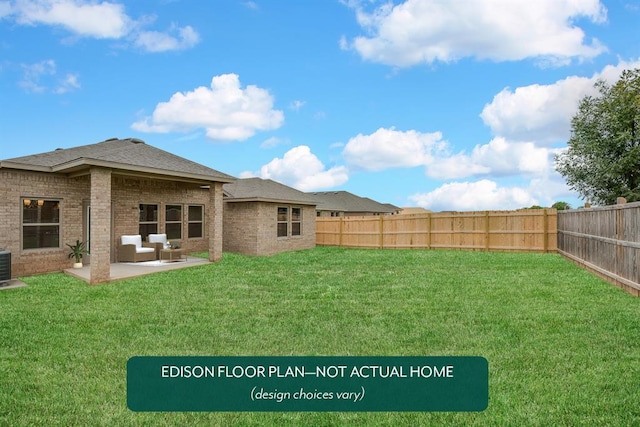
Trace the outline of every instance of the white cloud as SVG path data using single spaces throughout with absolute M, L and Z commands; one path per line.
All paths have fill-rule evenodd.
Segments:
M 143 31 L 136 35 L 135 45 L 149 52 L 158 52 L 188 49 L 196 45 L 200 40 L 198 33 L 190 26 L 180 27 L 173 26 L 167 33 L 152 31 Z
M 444 179 L 452 179 L 483 175 L 501 176 L 527 174 L 537 174 L 544 173 L 549 169 L 552 153 L 549 149 L 537 147 L 531 142 L 510 142 L 498 136 L 487 144 L 476 145 L 470 154 L 460 153 L 450 156 L 437 158 L 428 164 L 426 171 L 427 175 L 433 178 Z
M 67 74 L 63 79 L 57 78 L 57 66 L 54 60 L 49 59 L 32 64 L 21 64 L 23 75 L 18 84 L 21 87 L 28 93 L 40 93 L 51 92 L 57 94 L 63 94 L 74 90 L 80 88 L 79 78 L 77 74 Z
M 256 2 L 252 1 L 246 1 L 241 3 L 249 9 L 254 10 L 259 10 L 259 6 Z
M 295 100 L 289 104 L 289 108 L 295 111 L 299 111 L 306 103 L 305 101 Z
M 442 136 L 440 132 L 428 133 L 421 133 L 413 130 L 405 131 L 398 131 L 393 128 L 388 129 L 380 128 L 372 134 L 368 135 L 359 134 L 348 141 L 343 151 L 343 155 L 349 164 L 368 171 L 379 171 L 385 169 L 397 167 L 412 167 L 424 165 L 433 162 L 433 153 L 444 148 L 447 144 L 442 141 Z
M 18 25 L 46 25 L 64 28 L 76 36 L 103 39 L 125 39 L 148 52 L 161 52 L 171 50 L 182 50 L 192 47 L 198 43 L 200 38 L 197 32 L 190 26 L 179 27 L 174 25 L 166 32 L 148 31 L 141 29 L 155 20 L 153 16 L 142 17 L 138 20 L 133 19 L 126 13 L 124 4 L 110 1 L 80 0 L 16 0 L 12 2 L 0 2 L 0 18 L 13 18 Z
M 394 66 L 404 67 L 424 63 L 430 64 L 436 61 L 449 62 L 468 57 L 498 61 L 509 61 L 535 58 L 550 63 L 563 64 L 574 58 L 581 59 L 595 57 L 607 49 L 596 39 L 588 40 L 583 30 L 573 23 L 578 18 L 585 18 L 595 23 L 606 22 L 606 7 L 598 0 L 497 0 L 491 1 L 445 0 L 407 0 L 399 4 L 386 3 L 370 13 L 364 10 L 360 2 L 349 2 L 356 10 L 357 21 L 369 35 L 356 37 L 351 43 L 344 39 L 339 42 L 342 47 L 355 49 L 364 59 Z
M 15 3 L 16 21 L 21 24 L 32 25 L 41 24 L 57 26 L 61 26 L 78 35 L 103 39 L 114 38 L 121 38 L 129 32 L 130 18 L 124 13 L 124 5 L 115 3 L 105 2 L 98 3 L 94 2 L 71 0 L 40 0 L 30 1 L 24 0 Z
M 214 140 L 226 141 L 243 140 L 253 136 L 256 132 L 275 129 L 281 126 L 284 120 L 283 111 L 273 110 L 273 98 L 267 90 L 250 84 L 243 89 L 236 74 L 226 74 L 213 77 L 210 87 L 198 87 L 192 91 L 175 93 L 168 101 L 159 103 L 151 116 L 133 124 L 132 128 L 139 131 L 164 133 L 173 132 L 188 132 L 201 128 L 205 129 L 207 137 Z
M 551 143 L 568 140 L 570 132 L 570 125 L 571 119 L 576 112 L 579 100 L 587 95 L 595 94 L 594 83 L 600 78 L 612 83 L 617 80 L 624 69 L 640 67 L 640 61 L 630 62 L 623 62 L 615 66 L 607 66 L 601 72 L 589 77 L 571 76 L 549 85 L 534 85 L 519 87 L 512 91 L 506 88 L 496 95 L 491 102 L 484 107 L 481 116 L 485 124 L 489 126 L 495 135 L 499 135 L 511 140 L 534 140 L 539 143 Z
M 6 16 L 9 16 L 12 12 L 12 7 L 10 2 L 8 1 L 0 1 L 0 19 L 1 19 Z
M 348 170 L 343 166 L 337 166 L 327 169 L 321 161 L 313 154 L 308 146 L 304 145 L 300 145 L 286 152 L 282 158 L 275 158 L 270 162 L 261 168 L 258 176 L 264 179 L 269 179 L 289 185 L 302 191 L 309 191 L 338 186 L 344 184 L 348 179 Z M 249 176 L 251 174 L 244 172 L 241 177 Z
M 531 142 L 510 142 L 503 138 L 495 138 L 487 144 L 476 145 L 470 154 L 462 152 L 451 154 L 449 144 L 442 140 L 441 132 L 421 133 L 414 130 L 407 131 L 381 128 L 369 135 L 360 134 L 350 139 L 343 150 L 343 155 L 349 165 L 368 171 L 377 171 L 397 167 L 409 168 L 423 166 L 428 177 L 439 179 L 454 179 L 472 176 L 488 175 L 499 176 L 542 173 L 548 169 L 551 156 L 549 149 L 537 147 Z
M 43 93 L 47 88 L 41 84 L 41 79 L 47 75 L 54 75 L 56 72 L 56 65 L 54 60 L 44 60 L 37 63 L 31 64 L 22 64 L 21 67 L 23 71 L 23 77 L 18 84 L 26 91 L 32 93 Z
M 290 140 L 286 139 L 277 137 L 269 137 L 260 144 L 260 148 L 271 148 L 275 147 L 279 145 L 288 144 Z
M 81 87 L 80 83 L 79 83 L 77 74 L 67 74 L 63 80 L 60 83 L 53 91 L 58 94 L 62 94 L 70 92 Z
M 579 198 L 576 192 L 571 190 L 567 185 L 565 179 L 558 173 L 554 171 L 550 171 L 549 173 L 531 180 L 529 184 L 528 190 L 531 195 L 538 200 L 540 205 L 545 206 L 549 206 L 558 201 L 566 201 Z M 577 207 L 576 203 L 572 203 L 572 206 Z
M 499 187 L 497 183 L 490 180 L 484 179 L 476 182 L 464 182 L 448 183 L 428 193 L 419 193 L 409 196 L 410 200 L 417 205 L 435 211 L 449 210 L 458 211 L 495 210 L 507 210 L 527 207 L 538 203 L 537 199 L 532 196 L 528 189 L 515 186 L 509 187 Z

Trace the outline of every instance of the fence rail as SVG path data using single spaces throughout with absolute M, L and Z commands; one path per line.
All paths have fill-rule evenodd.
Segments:
M 594 272 L 615 285 L 624 289 L 635 296 L 640 296 L 640 271 L 639 267 L 640 253 L 640 202 L 625 204 L 622 199 L 619 205 L 558 212 L 558 252 L 582 266 Z
M 557 247 L 557 214 L 555 209 L 531 209 L 533 210 L 505 211 L 450 212 L 416 214 L 327 218 L 322 216 L 316 219 L 316 241 L 318 245 L 369 248 L 424 248 L 517 251 L 555 252 Z

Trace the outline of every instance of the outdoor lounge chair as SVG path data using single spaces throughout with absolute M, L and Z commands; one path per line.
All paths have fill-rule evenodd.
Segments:
M 121 238 L 121 243 L 118 247 L 118 262 L 129 262 L 152 261 L 157 259 L 156 247 L 146 242 L 142 242 L 141 235 L 123 235 Z
M 147 238 L 148 242 L 147 246 L 154 247 L 156 252 L 156 259 L 159 259 L 160 251 L 167 248 L 167 238 L 166 234 L 149 234 Z

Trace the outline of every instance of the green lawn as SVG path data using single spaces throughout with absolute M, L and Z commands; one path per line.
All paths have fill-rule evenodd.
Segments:
M 583 271 L 556 254 L 495 253 L 452 251 L 369 250 L 320 248 L 268 257 L 250 257 L 226 254 L 221 263 L 167 272 L 95 287 L 59 273 L 23 278 L 28 287 L 0 292 L 0 425 L 364 425 L 527 425 L 552 426 L 595 425 L 628 426 L 640 424 L 640 300 Z M 355 355 L 484 356 L 489 362 L 489 408 L 479 413 L 133 413 L 126 408 L 126 361 L 134 355 Z

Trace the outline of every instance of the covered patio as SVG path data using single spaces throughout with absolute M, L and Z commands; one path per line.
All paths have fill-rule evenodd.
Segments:
M 0 246 L 11 252 L 11 278 L 62 270 L 71 266 L 67 248 L 75 242 L 86 242 L 88 253 L 81 260 L 89 265 L 80 271 L 64 270 L 94 285 L 131 276 L 132 271 L 142 272 L 150 271 L 150 267 L 117 267 L 112 263 L 126 260 L 121 256 L 122 236 L 140 236 L 142 243 L 152 234 L 165 233 L 168 239 L 187 253 L 208 251 L 208 261 L 219 261 L 222 255 L 223 205 L 223 184 L 236 180 L 231 176 L 152 146 L 136 138 L 119 139 L 113 138 L 98 143 L 62 149 L 0 161 L 0 180 L 8 191 L 0 192 Z M 179 267 L 158 266 L 160 271 Z
M 212 263 L 206 259 L 190 256 L 183 261 L 173 262 L 166 262 L 154 261 L 131 263 L 114 263 L 110 264 L 110 276 L 108 282 L 110 282 L 166 271 L 174 270 L 209 264 Z M 73 268 L 63 269 L 64 273 L 90 283 L 91 277 L 91 268 L 88 264 L 79 269 Z

